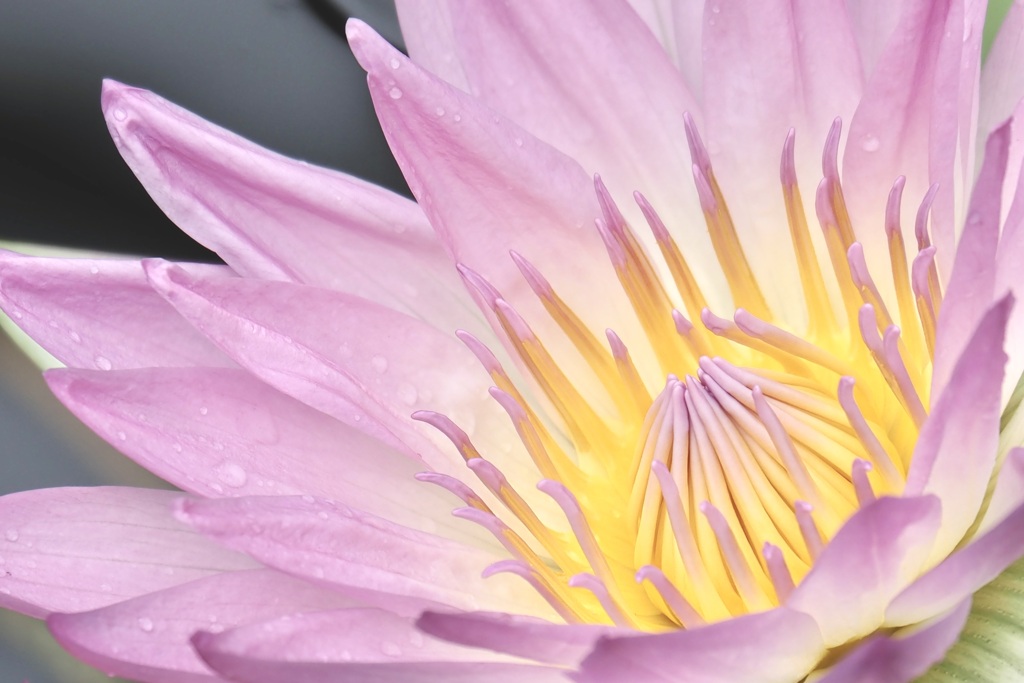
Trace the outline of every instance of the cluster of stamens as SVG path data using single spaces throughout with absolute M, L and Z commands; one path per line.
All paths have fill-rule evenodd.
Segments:
M 565 524 L 544 518 L 454 422 L 432 411 L 415 414 L 449 437 L 489 496 L 444 473 L 423 473 L 420 478 L 448 489 L 466 504 L 454 513 L 491 531 L 511 556 L 486 571 L 514 573 L 529 582 L 567 622 L 616 624 L 651 631 L 694 626 L 768 608 L 785 600 L 847 518 L 880 495 L 901 493 L 915 440 L 927 413 L 927 390 L 941 290 L 927 225 L 934 188 L 923 199 L 915 228 L 918 251 L 909 268 L 899 219 L 904 179 L 897 179 L 890 193 L 885 222 L 897 310 L 891 313 L 868 270 L 862 246 L 856 240 L 838 175 L 839 120 L 827 137 L 815 207 L 842 306 L 834 306 L 810 234 L 796 178 L 792 130 L 784 143 L 781 168 L 782 191 L 807 312 L 807 329 L 800 335 L 776 323 L 745 255 L 707 153 L 689 116 L 685 120 L 694 178 L 709 235 L 736 308 L 731 320 L 713 314 L 691 269 L 659 215 L 643 195 L 635 194 L 683 306 L 677 307 L 639 239 L 598 177 L 594 181 L 602 215 L 596 223 L 619 281 L 646 336 L 665 384 L 655 396 L 616 331 L 599 340 L 531 263 L 515 252 L 511 255 L 527 283 L 607 395 L 600 403 L 571 380 L 521 315 L 482 276 L 463 266 L 459 271 L 502 332 L 529 386 L 519 387 L 488 347 L 468 333 L 457 333 L 492 377 L 491 395 L 508 414 L 541 479 L 537 488 L 558 504 Z M 538 391 L 545 403 L 525 398 Z

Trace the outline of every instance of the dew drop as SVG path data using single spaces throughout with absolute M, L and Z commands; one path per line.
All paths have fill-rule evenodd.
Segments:
M 203 406 L 199 408 L 199 413 L 204 416 L 208 414 L 209 410 L 206 406 Z
M 127 114 L 125 110 L 120 108 L 115 108 L 113 111 L 113 116 L 115 120 L 119 121 L 123 121 L 127 119 Z
M 315 498 L 311 495 L 307 494 L 303 494 L 305 495 L 302 495 L 302 500 L 307 503 L 311 504 L 315 502 Z
M 389 63 L 392 69 L 398 69 L 400 66 L 400 61 L 396 58 L 392 58 Z
M 439 106 L 435 110 L 435 114 L 440 117 L 444 116 L 445 114 L 445 110 L 444 108 Z
M 16 319 L 21 320 L 23 317 L 23 313 L 19 311 L 14 311 L 13 316 Z
M 518 147 L 522 147 L 524 143 L 523 139 L 518 137 L 517 136 L 514 140 L 514 144 Z
M 460 122 L 462 119 L 461 115 L 457 114 L 456 113 L 453 117 L 453 120 L 456 122 Z
M 319 511 L 318 513 L 318 517 L 323 520 L 328 520 L 329 518 L 329 514 L 325 511 Z
M 215 471 L 219 480 L 228 486 L 235 488 L 244 486 L 248 478 L 246 471 L 236 463 L 226 461 L 217 466 Z
M 100 585 L 100 590 L 103 592 L 108 593 L 112 591 L 112 587 L 110 584 L 104 583 Z
M 7 541 L 12 542 L 17 542 L 19 538 L 19 532 L 14 529 L 8 529 L 5 533 L 5 537 Z
M 401 90 L 397 87 L 393 87 L 389 90 L 389 94 L 392 99 L 397 100 L 401 98 L 403 94 Z
M 153 622 L 150 618 L 144 617 L 140 617 L 137 621 L 139 628 L 143 631 L 147 633 L 151 633 L 155 627 Z
M 179 443 L 174 443 L 172 447 L 175 452 L 177 453 L 181 453 L 183 452 L 183 448 L 181 444 Z
M 127 441 L 127 436 L 125 432 L 120 430 L 116 432 L 116 434 L 119 440 L 123 441 Z
M 76 343 L 80 343 L 82 340 L 81 336 L 75 331 L 70 331 L 69 335 L 72 341 Z
M 101 370 L 108 371 L 112 369 L 112 362 L 104 356 L 100 355 L 95 357 L 94 361 L 97 368 Z
M 401 650 L 399 646 L 395 643 L 390 641 L 385 641 L 381 647 L 382 652 L 386 655 L 394 657 L 397 657 L 401 655 Z
M 424 643 L 424 638 L 422 634 L 418 631 L 413 631 L 410 635 L 410 641 L 413 646 L 418 648 L 423 647 Z
M 881 144 L 879 138 L 871 134 L 867 134 L 862 139 L 860 145 L 865 152 L 874 152 L 880 150 Z
M 90 267 L 90 273 L 94 275 L 98 275 L 100 271 L 98 267 L 94 265 Z
M 379 373 L 383 373 L 387 371 L 388 367 L 388 363 L 387 359 L 382 356 L 374 356 L 371 360 L 371 364 L 374 370 Z

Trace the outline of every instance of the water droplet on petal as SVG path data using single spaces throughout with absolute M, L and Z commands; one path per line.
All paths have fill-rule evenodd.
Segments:
M 119 440 L 123 441 L 127 441 L 127 436 L 125 432 L 120 430 L 116 432 L 116 434 Z
M 439 106 L 435 110 L 435 114 L 440 117 L 445 115 L 445 110 L 444 108 Z
M 389 94 L 392 99 L 397 100 L 401 98 L 403 94 L 401 90 L 397 87 L 393 87 L 389 90 Z
M 861 148 L 866 152 L 874 152 L 880 150 L 881 144 L 879 138 L 870 134 L 866 134 L 861 141 Z
M 237 488 L 244 486 L 247 481 L 248 476 L 245 470 L 237 464 L 229 461 L 225 461 L 218 466 L 215 471 L 219 480 L 230 487 Z
M 81 337 L 76 331 L 72 331 L 68 333 L 72 341 L 79 343 L 82 341 Z
M 388 365 L 387 359 L 382 356 L 374 356 L 371 360 L 371 364 L 374 370 L 375 370 L 379 373 L 383 373 L 387 371 Z
M 94 275 L 99 274 L 100 271 L 98 267 L 94 265 L 90 267 L 90 273 Z
M 461 115 L 457 114 L 456 113 L 453 117 L 453 120 L 456 122 L 460 122 L 462 119 Z
M 105 583 L 101 584 L 100 589 L 102 592 L 106 592 L 108 593 L 112 591 L 112 587 L 110 584 Z
M 7 541 L 12 542 L 17 542 L 19 538 L 19 532 L 14 529 L 8 529 L 5 533 L 5 537 Z
M 181 453 L 183 452 L 183 448 L 181 444 L 179 443 L 174 443 L 172 447 L 173 447 L 173 450 L 177 453 Z
M 14 311 L 13 316 L 14 318 L 19 320 L 23 318 L 23 313 L 19 311 Z
M 115 108 L 113 112 L 113 118 L 118 121 L 123 121 L 127 119 L 127 114 L 125 110 L 120 108 Z
M 97 368 L 101 370 L 108 371 L 112 369 L 112 362 L 107 358 L 101 355 L 95 357 L 94 361 Z
M 392 58 L 390 61 L 390 65 L 392 69 L 398 69 L 400 66 L 400 62 L 398 58 Z
M 155 627 L 153 622 L 150 618 L 144 617 L 140 617 L 137 621 L 139 628 L 143 631 L 149 633 L 153 631 Z
M 389 656 L 396 657 L 401 656 L 401 649 L 395 642 L 387 641 L 382 644 L 381 649 L 384 654 Z
M 208 414 L 208 408 L 205 406 L 203 406 L 199 408 L 199 413 L 204 416 Z

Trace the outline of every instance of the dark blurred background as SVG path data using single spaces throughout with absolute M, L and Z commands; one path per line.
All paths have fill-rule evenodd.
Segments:
M 377 0 L 0 0 L 0 241 L 20 241 L 169 258 L 210 260 L 216 258 L 177 230 L 150 201 L 109 140 L 99 106 L 101 79 L 108 77 L 150 89 L 212 121 L 276 151 L 314 163 L 339 169 L 404 192 L 408 192 L 383 140 L 365 86 L 365 77 L 344 40 L 344 23 L 349 16 L 360 17 L 401 48 L 401 40 L 391 1 Z M 111 484 L 161 485 L 83 428 L 50 396 L 33 364 L 0 332 L 0 493 L 51 486 Z M 0 617 L 0 683 L 62 683 L 110 680 L 73 660 L 51 643 L 43 625 L 5 612 Z

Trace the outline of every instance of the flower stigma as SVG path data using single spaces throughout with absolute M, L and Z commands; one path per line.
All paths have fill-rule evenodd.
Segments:
M 512 556 L 489 567 L 486 574 L 511 573 L 524 578 L 567 622 L 612 624 L 652 632 L 689 628 L 779 606 L 802 579 L 846 520 L 878 496 L 902 493 L 918 432 L 926 419 L 935 329 L 942 293 L 928 222 L 934 186 L 921 204 L 915 228 L 917 252 L 909 267 L 900 223 L 903 177 L 895 180 L 886 206 L 885 227 L 897 310 L 889 311 L 855 237 L 837 168 L 841 122 L 836 118 L 824 144 L 823 175 L 814 200 L 830 267 L 820 267 L 796 178 L 793 130 L 783 144 L 780 180 L 808 322 L 799 335 L 775 318 L 751 268 L 696 126 L 689 115 L 684 117 L 695 185 L 714 251 L 736 307 L 730 319 L 712 312 L 690 266 L 654 207 L 639 193 L 633 194 L 665 262 L 671 283 L 662 278 L 598 175 L 594 183 L 602 217 L 595 221 L 621 286 L 645 334 L 664 380 L 659 392 L 650 391 L 621 337 L 609 328 L 606 342 L 597 338 L 529 261 L 515 251 L 510 255 L 528 285 L 612 403 L 611 417 L 562 370 L 543 341 L 491 283 L 464 265 L 458 271 L 492 315 L 528 381 L 516 383 L 488 347 L 467 332 L 457 333 L 491 376 L 491 394 L 510 417 L 526 451 L 543 478 L 536 487 L 557 505 L 565 523 L 553 528 L 451 418 L 424 410 L 413 416 L 436 427 L 455 445 L 492 502 L 451 476 L 426 472 L 418 478 L 447 488 L 466 504 L 454 513 L 489 530 Z M 674 307 L 668 287 L 674 286 L 684 306 Z M 825 280 L 840 294 L 835 306 Z

